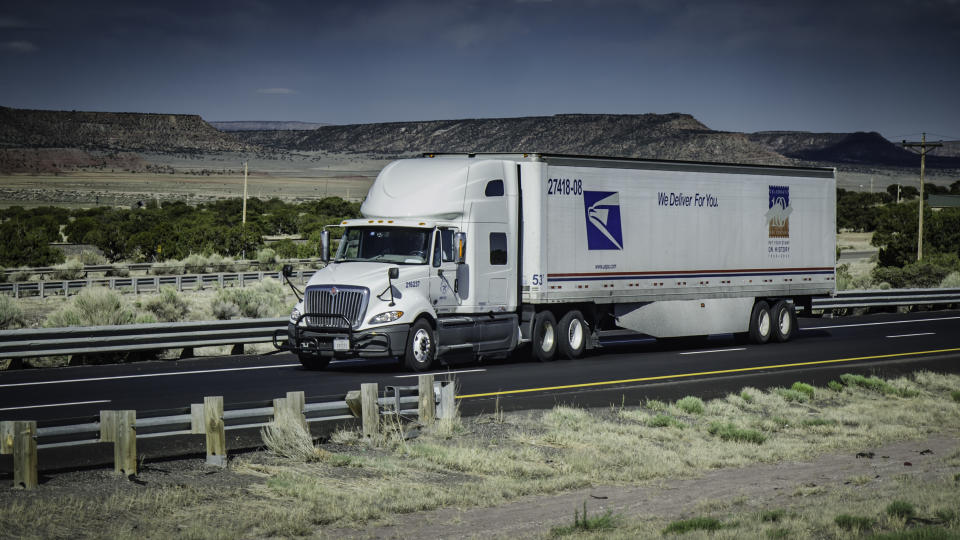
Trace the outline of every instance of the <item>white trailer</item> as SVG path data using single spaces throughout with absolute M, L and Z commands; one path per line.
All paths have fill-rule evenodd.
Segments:
M 547 362 L 560 355 L 574 359 L 598 344 L 601 331 L 626 329 L 657 337 L 734 333 L 758 343 L 789 340 L 795 331 L 794 305 L 809 306 L 813 297 L 832 294 L 835 288 L 835 170 L 829 169 L 602 158 L 543 154 L 429 154 L 422 158 L 393 161 L 380 172 L 360 210 L 364 218 L 343 221 L 344 233 L 336 256 L 323 255 L 330 263 L 312 277 L 291 316 L 286 347 L 296 352 L 307 368 L 323 368 L 333 357 L 397 357 L 413 370 L 428 370 L 438 357 L 459 353 L 481 356 L 504 356 L 527 344 L 537 359 Z

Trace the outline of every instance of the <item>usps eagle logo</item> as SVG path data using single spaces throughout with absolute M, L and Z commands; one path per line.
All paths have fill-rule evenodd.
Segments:
M 623 242 L 619 196 L 619 192 L 583 191 L 587 234 L 588 250 L 623 250 Z
M 793 210 L 790 204 L 790 199 L 789 186 L 771 186 L 769 188 L 769 199 L 768 210 L 765 216 L 768 228 L 770 238 L 789 238 L 789 217 Z

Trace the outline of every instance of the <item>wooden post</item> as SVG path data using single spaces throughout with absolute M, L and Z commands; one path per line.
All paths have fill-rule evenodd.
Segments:
M 362 430 L 364 437 L 372 437 L 379 433 L 379 423 L 380 419 L 378 399 L 378 383 L 362 383 L 361 388 Z
M 305 400 L 305 393 L 302 391 L 292 391 L 286 393 L 287 409 L 292 418 L 293 418 L 300 422 L 309 433 L 309 428 L 304 414 Z
M 13 421 L 4 421 L 0 423 L 0 455 L 6 455 L 13 454 L 15 435 L 15 427 Z
M 443 419 L 454 419 L 457 415 L 455 400 L 455 385 L 454 381 L 446 381 L 438 383 L 440 387 L 440 401 L 437 413 L 438 418 Z
M 137 474 L 136 431 L 136 410 L 121 410 L 116 412 L 116 418 L 114 444 L 115 473 L 129 477 Z
M 207 456 L 206 460 L 207 464 L 225 467 L 227 462 L 226 444 L 225 435 L 225 427 L 223 417 L 223 396 L 204 397 L 204 421 L 205 427 Z
M 38 485 L 37 462 L 37 448 L 36 435 L 37 427 L 35 421 L 15 421 L 13 428 L 14 441 L 13 448 L 14 472 L 14 486 L 26 489 L 35 489 Z
M 361 392 L 357 390 L 350 390 L 345 397 L 345 402 L 355 418 L 362 418 L 362 413 Z
M 191 434 L 205 434 L 204 408 L 204 404 L 191 404 Z
M 117 423 L 117 411 L 109 410 L 100 410 L 100 441 L 113 443 L 116 442 L 116 435 L 117 431 L 116 427 Z
M 428 425 L 434 422 L 436 418 L 436 402 L 434 392 L 434 376 L 430 374 L 418 376 L 418 414 L 420 423 L 424 425 Z

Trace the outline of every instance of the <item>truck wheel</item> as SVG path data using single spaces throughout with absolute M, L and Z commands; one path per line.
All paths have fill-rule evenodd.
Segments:
M 542 362 L 548 362 L 555 359 L 557 348 L 557 326 L 555 316 L 549 311 L 541 311 L 535 315 L 533 333 L 533 352 L 535 357 Z
M 330 361 L 331 358 L 307 353 L 298 353 L 298 357 L 303 367 L 308 370 L 322 370 L 326 368 Z
M 770 310 L 767 302 L 761 300 L 756 302 L 752 310 L 749 328 L 749 334 L 752 342 L 758 344 L 764 344 L 768 342 L 772 333 L 772 323 Z
M 795 312 L 791 305 L 785 300 L 780 300 L 775 303 L 771 309 L 772 320 L 773 324 L 773 337 L 779 342 L 785 342 L 790 340 L 796 329 L 796 319 Z
M 419 319 L 412 326 L 408 338 L 405 350 L 405 364 L 409 369 L 419 372 L 426 371 L 431 368 L 436 355 L 436 347 L 433 330 L 429 323 L 423 319 Z
M 580 312 L 575 309 L 566 313 L 560 320 L 558 324 L 559 346 L 560 353 L 566 358 L 573 359 L 580 357 L 585 349 L 588 332 L 587 326 Z

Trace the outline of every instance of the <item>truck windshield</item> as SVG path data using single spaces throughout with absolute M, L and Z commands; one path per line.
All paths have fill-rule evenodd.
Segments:
M 348 229 L 342 237 L 335 262 L 360 261 L 379 261 L 397 264 L 426 264 L 428 259 L 430 235 L 433 229 L 424 229 L 389 227 L 363 227 Z

